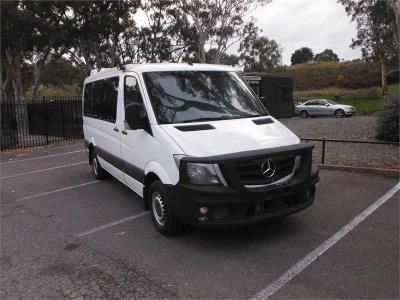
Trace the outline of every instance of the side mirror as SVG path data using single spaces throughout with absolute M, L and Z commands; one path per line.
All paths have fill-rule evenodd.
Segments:
M 145 111 L 143 105 L 139 105 L 131 104 L 125 107 L 125 121 L 129 126 L 131 130 L 144 129 L 146 129 L 148 125 Z
M 325 104 L 326 107 L 327 105 L 327 107 L 331 105 L 329 104 Z

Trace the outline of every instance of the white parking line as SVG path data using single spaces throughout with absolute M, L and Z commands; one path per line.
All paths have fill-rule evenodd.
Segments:
M 140 213 L 132 216 L 121 219 L 104 225 L 96 227 L 90 230 L 82 232 L 77 234 L 78 237 L 82 237 L 88 235 L 102 230 L 119 224 L 136 219 L 146 215 L 149 214 L 149 211 L 145 211 L 145 212 Z
M 97 180 L 93 181 L 92 181 L 76 185 L 68 187 L 55 190 L 30 196 L 29 196 L 15 200 L 16 201 L 20 202 L 18 201 L 28 200 L 39 197 L 55 193 L 72 189 L 80 187 L 85 186 L 96 183 L 101 182 Z
M 284 274 L 261 291 L 255 295 L 253 299 L 266 299 L 271 296 L 284 286 L 320 256 L 324 253 L 364 220 L 388 200 L 397 192 L 400 190 L 400 182 L 391 189 L 356 217 L 349 223 L 318 247 L 307 255 L 291 268 L 284 273 Z
M 86 151 L 84 150 L 76 150 L 78 151 L 74 151 L 68 152 L 55 154 L 43 156 L 30 158 L 17 160 L 14 160 L 0 163 L 0 165 L 15 163 L 20 162 L 32 160 L 44 158 L 46 158 L 58 156 L 70 154 L 82 152 Z
M 31 174 L 48 171 L 51 170 L 63 168 L 77 165 L 84 164 L 88 164 L 88 162 L 87 161 L 83 161 L 81 162 L 64 165 L 54 167 L 32 171 L 24 173 L 22 173 L 6 176 L 0 177 L 0 180 L 26 175 Z

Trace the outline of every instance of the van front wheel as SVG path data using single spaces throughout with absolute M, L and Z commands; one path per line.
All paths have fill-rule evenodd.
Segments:
M 153 222 L 155 226 L 160 233 L 164 235 L 169 236 L 175 235 L 181 232 L 183 228 L 183 224 L 173 213 L 169 205 L 168 198 L 166 194 L 163 186 L 160 181 L 155 181 L 150 185 L 149 192 L 150 209 Z
M 107 174 L 106 172 L 101 166 L 98 159 L 97 154 L 95 150 L 94 149 L 91 153 L 91 163 L 93 174 L 95 178 L 95 179 L 100 180 L 105 178 Z

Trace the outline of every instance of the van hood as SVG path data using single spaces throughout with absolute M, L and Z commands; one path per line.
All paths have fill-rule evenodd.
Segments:
M 268 117 L 273 123 L 257 125 L 252 121 L 257 119 L 261 120 L 267 117 L 260 117 L 258 118 L 251 118 L 202 122 L 179 124 L 165 124 L 160 126 L 178 145 L 187 155 L 192 156 L 201 157 L 226 154 L 254 150 L 266 149 L 296 144 L 300 142 L 299 138 L 295 135 L 281 123 L 272 117 Z M 185 131 L 181 128 L 185 126 L 190 126 Z M 209 127 L 213 129 L 205 129 Z

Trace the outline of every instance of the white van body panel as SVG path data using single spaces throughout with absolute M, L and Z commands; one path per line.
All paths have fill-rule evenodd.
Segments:
M 149 173 L 153 173 L 157 175 L 163 184 L 176 184 L 179 180 L 179 173 L 177 172 L 172 172 L 176 174 L 172 174 L 172 179 L 168 174 L 164 167 L 158 162 L 156 161 L 150 161 L 145 168 L 145 175 L 148 175 Z M 171 170 L 175 169 L 171 166 L 170 170 Z
M 93 72 L 84 82 L 85 84 L 107 78 L 119 76 L 119 86 L 116 123 L 112 123 L 83 116 L 84 137 L 94 146 L 106 149 L 114 155 L 121 158 L 122 165 L 121 170 L 108 163 L 99 154 L 99 160 L 102 167 L 141 196 L 143 196 L 144 184 L 127 171 L 127 166 L 123 165 L 124 161 L 143 172 L 144 176 L 150 173 L 157 175 L 164 184 L 176 184 L 179 180 L 179 171 L 174 158 L 175 154 L 201 157 L 283 146 L 300 143 L 299 139 L 289 130 L 278 121 L 270 116 L 274 123 L 262 125 L 257 125 L 252 122 L 254 118 L 214 121 L 206 122 L 216 128 L 212 130 L 192 131 L 184 132 L 175 128 L 176 124 L 159 125 L 157 122 L 147 90 L 144 85 L 143 72 L 176 71 L 238 71 L 234 68 L 221 65 L 160 63 L 162 64 L 127 64 L 124 71 L 114 68 L 108 68 L 99 72 Z M 124 81 L 126 76 L 131 76 L 137 79 L 151 127 L 152 135 L 143 130 L 126 130 L 127 134 L 121 134 L 125 129 L 124 121 L 125 117 L 124 100 Z M 182 126 L 201 124 L 195 122 L 188 124 L 178 124 Z M 113 130 L 118 128 L 118 132 Z
M 100 120 L 87 117 L 84 117 L 83 124 L 84 137 L 90 137 L 90 141 L 95 148 L 99 149 L 106 149 L 111 154 L 119 158 L 121 154 L 120 149 L 120 140 L 119 133 L 114 131 L 115 124 L 108 122 Z M 108 163 L 106 164 L 103 163 L 102 166 L 104 165 L 104 169 L 118 179 L 123 181 L 123 176 L 122 171 Z M 101 160 L 105 160 L 104 159 L 99 152 L 98 156 Z
M 296 144 L 300 142 L 299 138 L 290 131 L 276 119 L 269 117 L 275 122 L 263 125 L 256 125 L 252 120 L 258 118 L 252 118 L 216 121 L 206 122 L 212 125 L 216 129 L 195 131 L 183 131 L 176 129 L 174 125 L 160 125 L 183 150 L 187 155 L 200 157 L 240 152 L 245 151 L 272 148 L 289 145 L 290 144 Z M 201 124 L 199 123 L 190 123 L 190 125 Z M 184 124 L 179 126 L 185 126 Z

